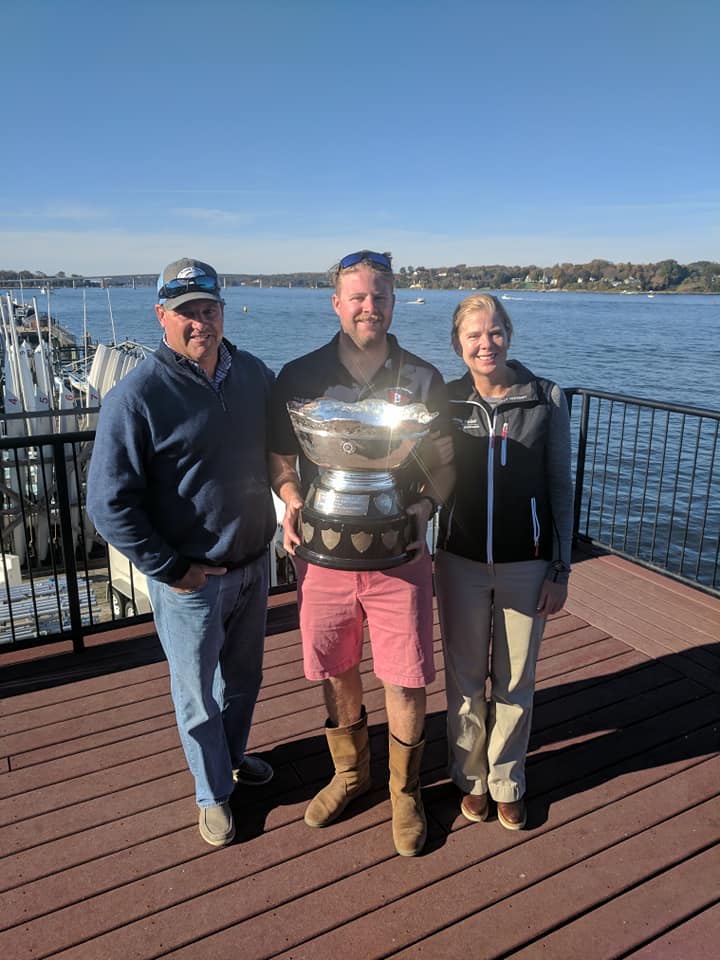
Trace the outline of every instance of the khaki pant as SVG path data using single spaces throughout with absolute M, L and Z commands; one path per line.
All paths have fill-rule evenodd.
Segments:
M 525 763 L 531 726 L 536 664 L 546 618 L 536 615 L 539 592 L 549 565 L 544 560 L 488 565 L 439 550 L 436 559 L 436 582 L 445 660 L 448 709 L 447 719 L 450 777 L 463 793 L 481 794 L 489 792 L 494 800 L 507 803 L 522 798 L 525 792 Z M 490 681 L 490 700 L 485 700 L 488 677 Z

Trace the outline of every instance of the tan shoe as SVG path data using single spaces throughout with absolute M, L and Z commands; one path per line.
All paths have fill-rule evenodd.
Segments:
M 469 794 L 462 797 L 460 809 L 463 816 L 468 820 L 474 822 L 483 822 L 488 819 L 489 809 L 488 794 L 475 795 Z
M 311 801 L 305 811 L 304 820 L 307 825 L 313 827 L 325 827 L 337 819 L 351 800 L 369 791 L 371 787 L 369 741 L 368 736 L 367 717 L 363 706 L 361 718 L 355 723 L 347 727 L 326 727 L 325 732 L 328 745 L 334 764 L 335 774 L 329 784 L 320 791 Z
M 199 831 L 204 840 L 211 845 L 218 847 L 228 845 L 235 838 L 235 828 L 233 816 L 228 802 L 222 804 L 203 808 L 199 812 Z
M 524 798 L 510 803 L 497 802 L 497 814 L 499 822 L 505 829 L 512 830 L 520 830 L 525 826 L 527 814 Z
M 425 844 L 427 833 L 427 825 L 421 796 L 420 769 L 425 742 L 424 738 L 417 744 L 410 746 L 403 743 L 390 734 L 389 739 L 390 792 L 392 807 L 392 824 L 393 840 L 396 851 L 401 856 L 417 856 L 422 850 Z

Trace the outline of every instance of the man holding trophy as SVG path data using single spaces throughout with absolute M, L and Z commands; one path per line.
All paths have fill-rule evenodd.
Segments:
M 434 679 L 431 559 L 425 543 L 428 520 L 454 486 L 454 468 L 442 454 L 438 438 L 449 434 L 445 386 L 437 368 L 401 348 L 389 331 L 395 299 L 390 255 L 364 250 L 343 257 L 334 269 L 335 293 L 331 299 L 341 327 L 330 343 L 286 365 L 277 379 L 272 411 L 271 476 L 273 487 L 285 504 L 284 546 L 295 558 L 305 673 L 309 680 L 322 680 L 328 718 L 324 729 L 336 774 L 310 803 L 304 815 L 307 825 L 320 828 L 334 822 L 349 802 L 371 788 L 368 731 L 360 669 L 364 622 L 367 618 L 376 677 L 383 681 L 389 728 L 390 791 L 393 813 L 393 841 L 400 856 L 419 855 L 426 840 L 426 823 L 420 791 L 420 767 L 424 745 L 425 687 Z

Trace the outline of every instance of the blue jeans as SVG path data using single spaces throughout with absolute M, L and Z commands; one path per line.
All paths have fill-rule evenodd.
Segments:
M 157 632 L 169 665 L 172 695 L 178 728 L 189 768 L 195 779 L 197 804 L 202 808 L 227 802 L 234 788 L 232 771 L 244 757 L 254 709 L 261 682 L 268 593 L 268 560 L 264 555 L 246 566 L 219 576 L 208 576 L 203 589 L 187 593 L 178 592 L 166 584 L 149 578 L 148 582 Z

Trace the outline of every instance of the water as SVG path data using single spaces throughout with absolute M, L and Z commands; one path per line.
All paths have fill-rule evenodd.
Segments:
M 665 296 L 505 292 L 503 301 L 516 329 L 509 355 L 565 387 L 577 386 L 720 410 L 720 296 L 669 295 Z M 275 372 L 289 360 L 327 342 L 339 327 L 326 289 L 236 287 L 225 290 L 226 310 L 225 334 L 231 341 L 261 357 Z M 419 294 L 414 290 L 398 290 L 392 330 L 402 345 L 436 364 L 446 378 L 460 377 L 466 368 L 450 347 L 449 334 L 453 309 L 468 293 L 464 291 L 421 291 L 425 304 L 408 303 Z M 155 347 L 161 332 L 154 313 L 155 289 L 112 288 L 110 295 L 117 337 L 134 339 Z M 83 291 L 66 289 L 52 293 L 51 312 L 80 339 L 83 331 Z M 109 342 L 112 338 L 106 290 L 86 289 L 88 329 L 93 339 Z M 47 309 L 46 297 L 36 294 L 41 311 Z

